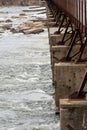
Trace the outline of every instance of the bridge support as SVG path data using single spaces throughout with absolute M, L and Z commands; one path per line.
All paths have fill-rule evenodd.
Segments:
M 51 34 L 56 30 L 55 28 L 51 29 L 50 27 L 49 32 L 49 41 L 50 47 L 58 45 L 56 44 L 57 42 L 58 44 L 59 40 L 60 42 L 63 36 L 63 34 L 57 34 L 59 35 L 55 34 Z
M 51 58 L 52 74 L 53 76 L 53 83 L 57 82 L 56 81 L 56 75 L 57 71 L 56 73 L 57 70 L 55 68 L 55 66 L 56 68 L 55 63 L 59 63 L 61 60 L 62 59 L 67 55 L 67 51 L 69 50 L 69 46 L 63 45 L 56 46 L 58 45 L 54 46 L 51 46 L 50 52 Z M 75 46 L 72 52 L 72 54 L 73 54 L 79 50 L 80 46 Z M 87 47 L 84 54 L 84 57 L 86 57 L 87 53 L 87 51 L 86 53 Z M 74 57 L 73 61 L 74 60 L 75 61 L 77 57 Z M 66 66 L 66 62 L 63 62 L 65 66 Z M 72 63 L 69 64 L 72 65 Z M 62 63 L 61 62 L 61 64 L 62 64 Z M 81 65 L 81 64 L 80 63 L 80 65 Z M 67 75 L 67 72 L 66 73 Z M 58 77 L 57 76 L 57 78 L 58 78 Z
M 60 99 L 60 130 L 87 130 L 87 100 L 77 100 L 73 99 L 75 100 L 66 99 L 62 99 L 61 101 Z
M 60 130 L 87 130 L 87 99 L 85 95 L 87 92 L 83 92 L 84 84 L 86 83 L 87 79 L 87 72 L 82 84 L 80 84 L 80 81 L 82 81 L 82 78 L 87 68 L 87 29 L 85 24 L 87 23 L 86 16 L 86 1 L 84 0 L 84 2 L 79 0 L 74 1 L 70 3 L 69 1 L 66 2 L 62 0 L 62 4 L 61 5 L 61 0 L 60 1 L 56 1 L 52 0 L 53 1 L 47 1 L 48 6 L 49 10 L 47 16 L 49 20 L 48 26 L 49 40 L 50 47 L 51 61 L 52 71 L 53 81 L 55 89 L 55 97 L 54 95 L 56 108 L 56 113 L 60 113 Z M 78 93 L 79 87 L 81 85 L 81 89 Z M 73 14 L 73 9 L 75 9 L 75 11 Z M 73 8 L 71 4 L 71 3 L 73 3 Z M 87 88 L 85 88 L 85 91 L 87 91 Z M 75 97 L 72 100 L 71 97 Z M 54 29 L 54 24 L 56 25 Z M 71 10 L 70 8 L 72 8 L 72 12 Z M 52 3 L 54 2 L 55 4 Z M 85 98 L 80 98 L 83 97 Z
M 72 93 L 78 90 L 80 85 L 80 81 L 81 81 L 87 67 L 87 64 L 79 64 L 71 63 L 59 62 L 61 63 L 56 63 L 55 66 L 55 79 L 56 77 L 55 81 L 56 79 L 55 90 L 55 100 L 56 108 L 56 112 L 59 112 L 60 109 L 59 102 L 60 99 L 68 98 Z

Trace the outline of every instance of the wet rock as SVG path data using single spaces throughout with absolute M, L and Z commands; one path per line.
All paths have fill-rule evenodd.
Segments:
M 18 16 L 14 16 L 10 17 L 15 19 L 18 18 L 25 18 L 29 17 L 25 14 L 20 14 Z
M 28 16 L 24 13 L 20 13 L 22 14 L 19 14 L 19 16 Z
M 2 25 L 2 27 L 4 30 L 8 30 L 11 29 L 12 25 L 13 24 L 4 24 L 6 25 Z
M 0 33 L 4 33 L 4 29 L 2 28 L 0 28 Z
M 30 12 L 30 10 L 23 10 L 23 12 Z
M 4 21 L 7 22 L 5 23 L 12 22 L 12 20 L 8 19 Z
M 14 18 L 15 19 L 20 17 L 18 16 L 13 16 L 10 18 Z
M 13 21 L 9 19 L 5 20 L 6 19 L 2 19 L 1 18 L 0 23 L 9 23 Z
M 42 11 L 46 12 L 46 10 L 42 8 L 43 9 L 37 8 L 35 9 L 33 9 L 23 10 L 23 12 L 35 12 Z
M 23 14 L 19 14 L 19 18 L 27 18 L 28 16 L 26 14 L 22 13 Z
M 9 30 L 13 33 L 18 33 L 20 31 L 18 29 L 12 28 Z
M 0 11 L 0 14 L 5 14 L 9 12 Z
M 43 23 L 41 22 L 28 21 L 20 25 L 16 28 L 15 29 L 11 29 L 12 32 L 15 33 L 21 32 L 25 34 L 38 33 L 45 31 L 43 29 Z
M 4 20 L 0 20 L 0 23 L 4 23 L 6 21 Z
M 33 23 L 35 22 L 31 21 L 28 21 L 22 24 L 17 27 L 17 31 L 18 29 L 20 33 L 21 32 L 24 30 L 28 30 L 32 28 L 33 28 L 34 24 Z
M 26 34 L 32 34 L 33 32 L 33 34 L 42 32 L 45 31 L 41 28 L 33 28 L 29 30 L 23 30 L 23 33 Z
M 18 27 L 24 27 L 22 26 L 30 28 L 39 27 L 43 28 L 43 23 L 38 21 L 39 22 L 30 21 L 28 21 L 23 24 Z
M 45 19 L 39 18 L 35 20 L 32 21 L 36 22 L 40 22 L 38 21 L 42 22 L 45 27 L 49 26 L 48 25 L 48 21 Z
M 46 11 L 42 11 L 44 12 L 37 13 L 40 14 L 46 14 Z

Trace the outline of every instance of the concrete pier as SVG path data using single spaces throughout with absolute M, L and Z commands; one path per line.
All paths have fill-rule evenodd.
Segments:
M 65 99 L 63 98 L 68 98 L 71 94 L 79 89 L 80 82 L 78 82 L 82 80 L 82 76 L 83 76 L 87 67 L 87 64 L 82 63 L 76 64 L 75 62 L 77 58 L 78 57 L 74 57 L 73 62 L 72 64 L 72 62 L 68 62 L 68 63 L 62 61 L 61 63 L 61 61 L 65 56 L 66 58 L 67 53 L 69 49 L 69 46 L 68 45 L 70 41 L 67 41 L 66 45 L 59 45 L 58 43 L 62 40 L 63 34 L 64 33 L 58 34 L 54 34 L 58 29 L 58 27 L 54 27 L 48 26 L 49 43 L 50 47 L 51 66 L 52 70 L 52 77 L 53 83 L 55 86 L 55 98 L 56 112 L 59 112 L 60 110 L 59 101 L 61 98 Z M 75 54 L 78 51 L 80 47 L 79 43 L 77 43 L 74 47 L 71 53 L 71 55 Z M 83 57 L 86 57 L 87 53 L 87 47 L 84 52 Z M 68 36 L 72 34 L 67 34 L 67 37 L 70 37 Z
M 49 28 L 49 37 L 50 35 L 49 40 L 50 47 L 57 44 L 60 40 L 61 42 L 61 40 L 63 36 L 63 34 L 52 34 L 56 31 L 58 30 L 55 28 Z
M 81 81 L 87 67 L 87 64 L 82 64 L 68 63 L 64 63 L 60 62 L 60 63 L 55 64 L 55 79 L 56 77 L 55 81 L 56 79 L 55 92 L 55 97 L 56 111 L 59 111 L 60 107 L 59 104 L 59 100 L 62 99 L 67 98 L 74 92 L 79 90 L 79 87 L 81 83 Z
M 66 58 L 67 53 L 69 49 L 69 46 L 63 45 L 58 45 L 54 46 L 50 46 L 51 60 L 52 69 L 53 81 L 55 81 L 55 77 L 54 79 L 55 75 L 55 63 L 61 62 L 61 61 L 65 56 Z M 79 49 L 81 47 L 78 45 L 74 47 L 72 52 L 71 55 L 75 54 Z M 83 57 L 86 57 L 87 53 L 87 46 L 86 49 L 85 49 Z M 74 56 L 73 61 L 76 61 L 77 57 L 75 57 Z M 66 63 L 65 62 L 65 64 L 66 64 Z M 66 74 L 67 76 L 67 73 Z
M 87 100 L 75 100 L 65 99 L 61 99 L 60 102 L 60 130 L 87 130 Z

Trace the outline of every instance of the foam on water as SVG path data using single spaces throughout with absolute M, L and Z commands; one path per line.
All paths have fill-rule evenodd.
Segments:
M 54 93 L 54 89 L 52 86 L 51 75 L 50 56 L 49 52 L 48 35 L 47 29 L 45 28 L 43 33 L 33 35 L 33 34 L 29 35 L 19 34 L 13 34 L 8 30 L 1 33 L 0 38 L 0 130 L 58 130 L 59 126 L 58 122 L 60 118 L 55 116 L 55 104 L 52 95 Z M 41 18 L 45 18 L 47 14 L 38 14 L 42 12 L 39 11 L 35 12 L 35 6 L 34 9 L 34 13 L 32 12 L 27 12 L 28 18 L 20 19 L 15 19 L 11 17 L 13 16 L 17 16 L 21 13 L 23 13 L 23 10 L 27 10 L 31 9 L 31 11 L 33 7 L 27 7 L 0 7 L 0 11 L 6 12 L 0 15 L 1 16 L 1 20 L 9 18 L 12 20 L 12 26 L 17 26 L 22 22 L 26 21 L 29 19 L 36 18 L 36 16 Z M 45 8 L 42 8 L 36 7 L 36 9 L 40 10 Z

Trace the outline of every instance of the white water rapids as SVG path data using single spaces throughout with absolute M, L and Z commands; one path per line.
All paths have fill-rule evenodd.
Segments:
M 44 28 L 44 32 L 43 32 L 39 34 L 33 34 L 25 35 L 21 33 L 17 33 L 13 34 L 8 30 L 3 31 L 0 35 L 0 130 L 58 130 L 59 128 L 59 117 L 55 115 L 55 104 L 52 95 L 54 93 L 54 89 L 52 85 L 51 76 L 50 57 L 48 39 L 48 32 L 46 28 Z M 28 7 L 0 7 L 0 11 L 5 13 L 0 13 L 0 21 L 6 20 L 7 19 L 11 19 L 12 21 L 12 26 L 14 27 L 23 22 L 24 21 L 26 21 L 26 18 L 20 19 L 12 19 L 12 16 L 17 15 L 24 12 L 21 12 L 26 9 L 26 10 L 30 8 Z M 27 19 L 33 19 L 42 18 L 46 18 L 46 14 L 38 14 L 40 13 L 33 11 L 35 12 L 27 12 L 28 17 Z M 2 25 L 7 23 L 1 22 L 0 24 Z

